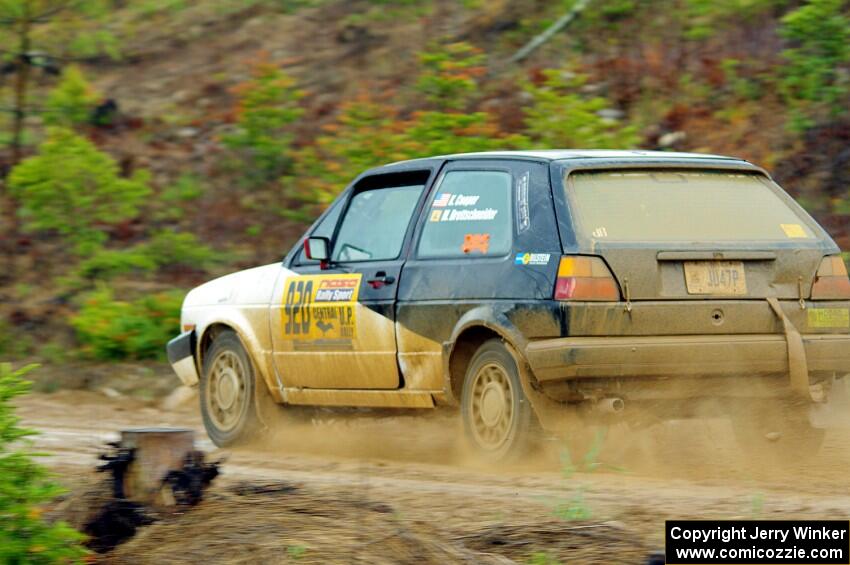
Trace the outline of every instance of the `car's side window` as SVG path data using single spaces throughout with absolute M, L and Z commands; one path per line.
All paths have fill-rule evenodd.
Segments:
M 449 171 L 435 190 L 427 212 L 417 252 L 419 258 L 458 257 L 481 255 L 488 256 L 503 256 L 511 250 L 513 231 L 511 199 L 512 176 L 508 172 L 498 171 Z
M 353 195 L 333 245 L 332 260 L 342 262 L 390 260 L 398 257 L 411 218 L 424 188 L 423 184 L 387 187 L 361 191 Z
M 344 207 L 341 198 L 334 203 L 328 213 L 319 223 L 310 235 L 314 237 L 321 237 L 332 238 L 337 222 Z M 304 250 L 302 246 L 298 251 L 292 263 L 299 266 L 308 265 L 318 265 L 320 261 L 308 259 L 304 256 Z

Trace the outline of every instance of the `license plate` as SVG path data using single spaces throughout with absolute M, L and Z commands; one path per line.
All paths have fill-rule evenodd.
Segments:
M 687 290 L 688 294 L 703 295 L 728 296 L 738 296 L 747 294 L 746 276 L 743 261 L 687 261 L 684 266 Z

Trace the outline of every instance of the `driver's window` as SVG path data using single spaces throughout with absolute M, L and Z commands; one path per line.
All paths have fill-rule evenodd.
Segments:
M 399 257 L 405 233 L 417 203 L 424 188 L 423 184 L 411 185 L 373 189 L 356 193 L 352 198 L 333 246 L 332 260 L 342 262 L 390 260 Z

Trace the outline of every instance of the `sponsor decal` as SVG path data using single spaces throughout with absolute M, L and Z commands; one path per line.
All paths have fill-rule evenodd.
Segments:
M 433 210 L 430 217 L 430 221 L 433 222 L 439 222 L 443 211 L 441 210 Z
M 283 295 L 282 326 L 283 339 L 303 341 L 350 340 L 356 338 L 356 308 L 362 274 L 339 274 L 337 275 L 310 275 L 291 277 L 286 282 Z
M 592 236 L 595 238 L 604 238 L 608 237 L 608 232 L 606 227 L 598 227 L 592 232 Z
M 485 233 L 483 234 L 466 234 L 464 237 L 464 242 L 462 246 L 462 252 L 465 254 L 469 254 L 477 251 L 483 254 L 487 254 L 489 247 L 490 233 Z
M 359 287 L 359 281 L 352 279 L 331 279 L 320 281 L 315 297 L 315 302 L 351 302 L 355 293 Z
M 449 202 L 449 206 L 475 206 L 478 202 L 480 198 L 480 195 L 465 195 L 459 194 L 453 196 Z
M 530 226 L 530 214 L 528 198 L 529 179 L 530 173 L 526 172 L 517 179 L 516 196 L 516 205 L 517 213 L 516 217 L 517 227 L 517 233 L 524 233 Z
M 850 309 L 842 308 L 808 308 L 808 325 L 812 328 L 846 328 L 850 327 Z
M 515 258 L 515 265 L 548 265 L 552 254 L 546 253 L 518 253 Z
M 802 226 L 798 224 L 780 224 L 780 226 L 783 231 L 788 238 L 796 239 L 801 238 L 809 238 L 806 232 Z
M 475 206 L 480 199 L 480 195 L 469 195 L 445 193 L 441 193 L 432 203 L 432 208 L 462 207 Z
M 497 216 L 498 210 L 491 208 L 485 209 L 460 210 L 454 209 L 447 209 L 443 211 L 440 221 L 444 222 L 465 221 L 491 221 Z
M 432 207 L 436 208 L 441 207 L 445 207 L 449 205 L 449 202 L 452 197 L 452 193 L 442 193 L 437 196 L 433 202 Z

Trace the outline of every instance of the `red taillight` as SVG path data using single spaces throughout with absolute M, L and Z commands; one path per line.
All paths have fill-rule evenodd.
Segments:
M 610 271 L 601 258 L 581 256 L 564 256 L 560 261 L 554 297 L 557 300 L 595 301 L 620 301 L 620 295 L 617 283 Z
M 846 266 L 840 256 L 828 256 L 823 259 L 817 273 L 812 289 L 811 299 L 816 300 L 839 300 L 850 299 L 850 278 L 848 274 Z

